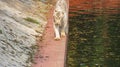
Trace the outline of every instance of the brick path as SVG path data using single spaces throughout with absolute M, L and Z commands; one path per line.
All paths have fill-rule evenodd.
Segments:
M 38 43 L 39 49 L 40 50 L 36 53 L 35 62 L 37 63 L 33 64 L 33 66 L 31 67 L 64 67 L 65 62 L 65 58 L 66 52 L 65 54 L 66 48 L 66 42 L 67 38 L 65 37 L 58 41 L 55 41 L 54 38 L 53 22 L 53 16 L 52 18 L 53 10 L 53 9 L 49 12 L 48 21 L 45 32 L 44 31 L 43 41 L 42 41 Z

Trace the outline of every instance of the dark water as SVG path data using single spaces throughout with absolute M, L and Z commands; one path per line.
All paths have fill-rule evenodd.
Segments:
M 120 0 L 69 0 L 70 2 L 69 22 L 69 35 L 68 46 L 67 63 L 67 67 L 120 67 Z

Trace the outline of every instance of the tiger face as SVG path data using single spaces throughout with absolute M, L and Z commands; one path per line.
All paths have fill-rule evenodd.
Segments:
M 63 17 L 64 17 L 64 12 L 55 10 L 54 15 L 54 23 L 57 25 L 61 25 Z

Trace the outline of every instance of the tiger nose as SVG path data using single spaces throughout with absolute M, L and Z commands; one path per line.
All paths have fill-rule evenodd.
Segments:
M 60 22 L 56 22 L 57 26 L 58 25 L 62 24 Z

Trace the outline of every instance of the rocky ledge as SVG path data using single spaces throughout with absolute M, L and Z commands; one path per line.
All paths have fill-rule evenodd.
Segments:
M 42 36 L 42 34 L 44 30 L 46 23 L 46 13 L 48 10 L 49 5 L 47 5 L 36 0 L 0 0 L 0 67 L 27 67 L 31 66 L 32 62 L 32 58 L 34 57 L 34 54 L 37 50 L 36 40 L 36 36 Z

